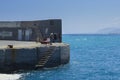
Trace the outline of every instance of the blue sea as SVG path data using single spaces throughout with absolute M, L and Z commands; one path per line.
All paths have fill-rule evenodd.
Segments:
M 61 65 L 61 66 L 49 69 L 40 70 L 36 71 L 29 71 L 20 73 L 10 74 L 0 74 L 0 80 L 120 80 L 120 35 L 89 35 L 83 34 L 85 35 L 79 34 L 66 34 L 64 35 L 63 36 L 63 42 L 70 44 L 70 63 L 69 63 L 65 65 Z

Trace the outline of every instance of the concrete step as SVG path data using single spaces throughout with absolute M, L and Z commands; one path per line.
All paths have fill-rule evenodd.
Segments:
M 43 67 L 45 65 L 36 65 L 36 67 Z
M 53 52 L 54 49 L 52 49 L 54 48 L 50 49 L 47 51 L 46 52 L 40 60 L 36 66 L 39 67 L 43 67 L 51 56 Z
M 39 65 L 44 65 L 46 63 L 44 62 L 42 63 L 36 64 Z

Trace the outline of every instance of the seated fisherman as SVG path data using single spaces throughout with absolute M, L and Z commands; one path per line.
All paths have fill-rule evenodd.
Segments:
M 50 35 L 50 43 L 54 43 L 54 34 L 52 32 Z

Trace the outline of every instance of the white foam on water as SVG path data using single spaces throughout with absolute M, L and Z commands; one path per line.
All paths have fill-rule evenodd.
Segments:
M 0 74 L 0 80 L 16 80 L 21 79 L 19 78 L 23 75 L 19 74 Z

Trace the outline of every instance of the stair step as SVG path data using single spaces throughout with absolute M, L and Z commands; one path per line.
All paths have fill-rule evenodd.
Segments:
M 47 61 L 40 61 L 39 64 L 45 63 Z
M 43 60 L 41 61 L 48 59 L 50 57 L 45 57 L 47 58 L 43 58 L 39 61 Z
M 39 62 L 45 61 L 47 59 L 41 59 Z
M 46 63 L 39 63 L 36 65 L 44 65 Z
M 36 65 L 36 67 L 43 67 L 45 65 Z
M 43 62 L 47 60 L 48 59 L 43 59 L 38 62 Z
M 46 59 L 50 57 L 50 54 L 49 56 L 43 57 L 42 57 L 41 61 L 42 60 Z

